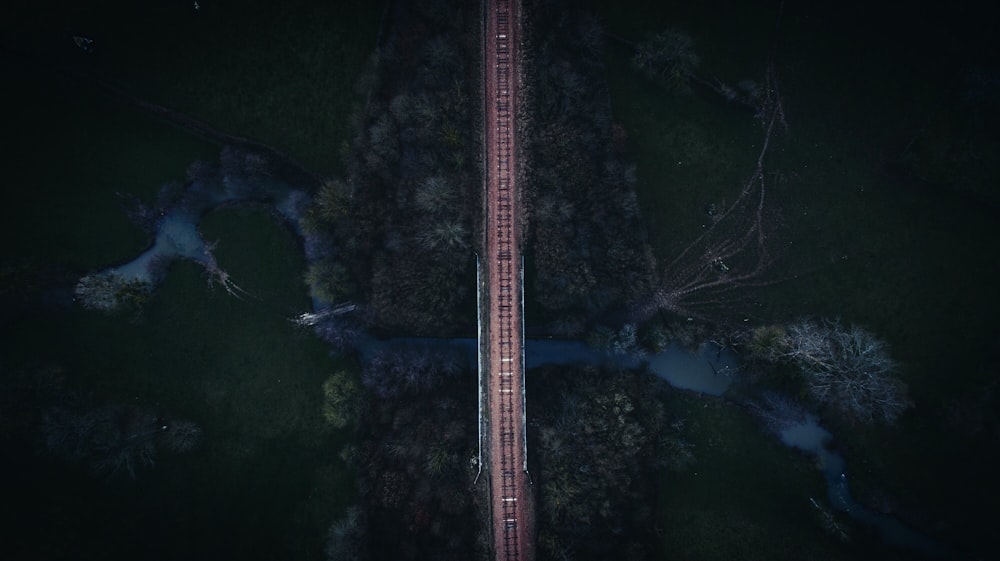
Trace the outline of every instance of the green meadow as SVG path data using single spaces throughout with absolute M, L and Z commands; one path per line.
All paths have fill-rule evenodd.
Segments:
M 707 7 L 663 5 L 653 9 L 601 6 L 596 10 L 611 34 L 634 42 L 670 26 L 690 33 L 702 62 L 697 74 L 733 83 L 749 78 L 762 83 L 769 63 L 774 65 L 788 128 L 775 134 L 765 162 L 772 232 L 768 242 L 777 259 L 769 276 L 775 284 L 741 294 L 751 311 L 740 310 L 722 319 L 759 325 L 801 317 L 826 316 L 864 325 L 889 341 L 915 405 L 898 430 L 831 426 L 846 453 L 854 494 L 863 502 L 893 495 L 904 520 L 943 540 L 975 548 L 989 542 L 988 512 L 995 508 L 997 456 L 976 432 L 965 433 L 956 415 L 992 415 L 988 402 L 975 403 L 996 372 L 985 353 L 995 338 L 996 291 L 991 288 L 996 272 L 995 209 L 952 191 L 889 173 L 882 161 L 902 148 L 944 96 L 937 66 L 903 58 L 892 47 L 865 47 L 853 33 L 786 12 L 772 50 L 776 12 L 762 7 L 712 6 L 729 14 L 719 19 Z M 656 256 L 663 263 L 685 247 L 706 223 L 705 205 L 732 200 L 752 172 L 764 133 L 750 113 L 704 91 L 686 97 L 673 95 L 649 82 L 629 67 L 631 50 L 624 42 L 609 40 L 607 60 L 614 112 L 629 134 L 628 146 L 637 165 L 639 198 Z M 719 480 L 707 478 L 690 479 L 678 504 L 717 493 Z M 802 515 L 792 510 L 759 515 L 755 523 L 776 528 Z M 741 478 L 755 502 L 767 503 L 770 492 Z M 692 553 L 692 558 L 723 558 L 722 553 Z M 814 539 L 805 531 L 792 542 L 810 543 Z M 665 483 L 664 500 L 670 503 L 672 483 Z M 982 407 L 981 412 L 953 411 L 964 407 Z
M 288 319 L 312 306 L 301 277 L 305 268 L 300 239 L 261 207 L 245 206 L 215 210 L 201 221 L 204 239 L 217 242 L 217 261 L 249 295 L 238 300 L 210 283 L 199 265 L 176 261 L 139 313 L 107 315 L 71 306 L 69 288 L 81 275 L 132 259 L 152 241 L 125 217 L 127 196 L 152 204 L 162 184 L 185 180 L 185 170 L 194 160 L 217 162 L 221 147 L 142 111 L 128 100 L 129 96 L 182 112 L 226 133 L 270 145 L 321 176 L 341 170 L 341 148 L 351 139 L 350 111 L 364 99 L 355 88 L 375 44 L 383 6 L 274 6 L 262 3 L 208 3 L 195 13 L 188 3 L 72 5 L 59 12 L 17 7 L 12 16 L 19 29 L 4 28 L 5 102 L 16 109 L 8 118 L 4 144 L 7 178 L 0 206 L 5 312 L 0 341 L 0 371 L 5 387 L 3 441 L 19 483 L 6 498 L 7 512 L 17 512 L 0 533 L 11 558 L 320 558 L 327 528 L 356 498 L 353 474 L 340 457 L 352 429 L 335 429 L 324 420 L 322 382 L 336 370 L 356 371 L 356 364 L 331 357 L 327 346 Z M 197 448 L 185 455 L 157 454 L 155 467 L 138 469 L 137 476 L 91 477 L 83 466 L 47 457 L 40 428 L 44 413 L 56 406 L 84 410 L 108 405 L 139 408 L 165 418 L 192 421 L 203 430 Z M 94 37 L 96 53 L 82 54 L 71 42 L 73 33 Z

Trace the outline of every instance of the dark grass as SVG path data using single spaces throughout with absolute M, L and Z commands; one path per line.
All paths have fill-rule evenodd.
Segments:
M 727 319 L 749 317 L 754 324 L 781 321 L 804 315 L 825 315 L 863 324 L 890 342 L 917 406 L 903 421 L 901 432 L 835 426 L 846 447 L 855 490 L 862 500 L 878 489 L 901 498 L 909 519 L 931 533 L 976 549 L 989 542 L 988 513 L 996 507 L 994 478 L 988 475 L 1000 462 L 987 443 L 955 434 L 944 421 L 950 398 L 979 392 L 994 375 L 992 348 L 997 294 L 991 287 L 997 273 L 996 212 L 991 207 L 890 174 L 879 160 L 897 153 L 939 101 L 949 71 L 938 57 L 901 57 L 906 44 L 892 46 L 856 28 L 838 34 L 837 20 L 813 20 L 793 11 L 783 20 L 775 63 L 785 102 L 789 132 L 778 135 L 766 167 L 773 172 L 770 193 L 781 214 L 778 231 L 780 257 L 774 276 L 789 280 L 745 295 L 751 309 Z M 677 99 L 651 85 L 627 68 L 628 50 L 612 43 L 608 55 L 615 114 L 630 134 L 629 146 L 639 170 L 639 195 L 657 257 L 664 262 L 699 231 L 705 204 L 733 194 L 751 171 L 761 136 L 749 116 L 706 95 Z M 697 8 L 664 5 L 654 10 L 600 9 L 611 32 L 633 39 L 672 25 L 690 31 L 703 58 L 702 73 L 732 81 L 761 77 L 768 61 L 775 12 L 762 6 L 748 11 L 729 5 L 739 17 L 717 18 Z M 760 502 L 772 500 L 761 491 Z
M 321 383 L 334 369 L 354 366 L 330 358 L 325 344 L 288 323 L 286 313 L 309 305 L 299 275 L 301 260 L 295 240 L 264 214 L 232 209 L 206 219 L 205 234 L 219 239 L 218 260 L 260 298 L 238 301 L 217 287 L 210 290 L 199 266 L 178 262 L 138 318 L 104 316 L 92 312 L 74 311 L 67 318 L 37 317 L 16 322 L 3 334 L 5 361 L 29 365 L 41 360 L 65 367 L 68 387 L 86 394 L 95 403 L 122 403 L 149 408 L 164 416 L 195 421 L 204 429 L 201 446 L 189 455 L 163 456 L 156 468 L 140 473 L 136 481 L 80 481 L 77 467 L 44 464 L 46 470 L 19 474 L 29 488 L 51 486 L 63 492 L 16 496 L 13 505 L 39 524 L 28 535 L 48 535 L 46 539 L 80 558 L 109 549 L 107 555 L 161 559 L 185 557 L 316 558 L 328 523 L 354 498 L 353 477 L 338 456 L 349 435 L 323 424 Z M 44 520 L 52 508 L 64 512 L 69 519 Z
M 185 557 L 316 558 L 328 523 L 354 498 L 353 476 L 338 456 L 349 435 L 323 424 L 321 382 L 336 369 L 355 366 L 329 358 L 327 347 L 308 332 L 298 330 L 285 318 L 310 304 L 299 276 L 302 258 L 296 240 L 264 214 L 245 210 L 228 210 L 209 217 L 203 227 L 207 236 L 219 239 L 218 260 L 258 298 L 239 301 L 218 288 L 210 289 L 199 266 L 177 262 L 138 319 L 105 316 L 78 310 L 63 318 L 40 317 L 19 321 L 3 334 L 5 361 L 58 363 L 65 368 L 69 388 L 85 394 L 93 403 L 122 403 L 151 408 L 161 415 L 195 421 L 204 431 L 200 447 L 189 455 L 163 456 L 155 469 L 140 473 L 135 482 L 81 479 L 78 468 L 41 462 L 45 469 L 19 474 L 27 488 L 46 488 L 43 494 L 18 496 L 11 505 L 39 524 L 27 534 L 40 536 L 80 558 L 107 550 L 107 555 L 163 559 Z M 47 510 L 63 511 L 64 517 L 46 521 Z
M 54 288 L 66 295 L 79 275 L 131 259 L 153 241 L 127 221 L 116 191 L 152 201 L 163 182 L 183 180 L 186 167 L 195 159 L 216 160 L 219 148 L 148 116 L 88 82 L 70 78 L 66 73 L 5 57 L 2 63 L 13 85 L 2 94 L 11 109 L 3 143 L 6 178 L 1 208 L 4 282 L 26 278 L 34 288 L 22 291 L 25 299 L 0 325 L 0 369 L 5 390 L 30 396 L 2 412 L 8 473 L 18 485 L 7 495 L 1 539 L 8 559 L 114 558 L 319 558 L 327 526 L 355 497 L 353 477 L 338 455 L 351 436 L 323 424 L 321 383 L 335 369 L 357 366 L 329 358 L 327 346 L 286 320 L 311 306 L 301 279 L 304 263 L 299 242 L 286 227 L 258 208 L 231 208 L 210 213 L 200 226 L 207 240 L 218 240 L 218 261 L 252 297 L 237 301 L 218 286 L 210 288 L 199 265 L 174 262 L 165 281 L 139 313 L 108 316 L 75 308 L 66 311 L 38 305 L 40 290 Z M 108 403 L 134 405 L 168 417 L 196 422 L 204 430 L 200 447 L 185 455 L 161 454 L 154 469 L 140 472 L 136 481 L 91 478 L 83 467 L 52 460 L 44 455 L 38 426 L 43 408 L 68 401 L 73 394 L 95 408 Z M 44 390 L 32 377 L 46 365 L 60 365 L 66 376 L 59 390 Z M 28 271 L 27 277 L 6 275 L 9 270 Z M 3 285 L 4 295 L 21 288 Z
M 808 496 L 823 501 L 825 496 L 821 477 L 810 460 L 795 453 L 759 431 L 751 420 L 737 408 L 720 401 L 709 401 L 675 392 L 670 401 L 671 412 L 686 420 L 686 433 L 695 446 L 695 462 L 687 471 L 664 478 L 659 501 L 660 533 L 664 558 L 703 559 L 775 559 L 794 553 L 799 558 L 848 558 L 845 549 L 820 531 Z
M 40 74 L 17 63 L 4 64 L 5 73 L 16 86 L 4 90 L 3 99 L 10 109 L 2 142 L 5 173 L 0 206 L 0 252 L 5 260 L 47 267 L 67 267 L 76 270 L 101 267 L 141 249 L 150 242 L 139 229 L 128 222 L 118 193 L 132 195 L 151 202 L 162 183 L 183 179 L 187 162 L 217 157 L 216 148 L 145 116 L 138 110 L 106 97 L 101 91 L 57 75 Z
M 837 521 L 851 533 L 851 543 L 845 543 L 821 529 L 821 516 L 808 499 L 813 497 L 820 504 L 826 504 L 826 488 L 814 460 L 784 446 L 771 436 L 762 432 L 742 409 L 725 401 L 703 398 L 682 392 L 674 392 L 669 399 L 670 411 L 686 421 L 685 435 L 694 443 L 695 462 L 689 469 L 663 479 L 659 501 L 659 533 L 663 558 L 700 560 L 719 559 L 908 559 L 912 552 L 895 551 L 877 544 L 867 530 L 854 526 L 846 515 L 838 514 Z
M 355 90 L 369 54 L 374 51 L 384 5 L 379 2 L 240 2 L 223 0 L 205 3 L 195 12 L 192 2 L 132 2 L 68 3 L 57 10 L 53 6 L 19 7 L 10 16 L 9 42 L 19 58 L 43 70 L 104 80 L 137 97 L 189 115 L 227 133 L 256 140 L 285 153 L 319 175 L 341 172 L 343 147 L 352 135 L 349 118 L 353 106 L 364 100 Z M 87 56 L 72 43 L 73 34 L 94 38 L 97 52 Z

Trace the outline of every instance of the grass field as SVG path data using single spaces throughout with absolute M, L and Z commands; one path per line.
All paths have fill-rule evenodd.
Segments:
M 0 379 L 11 395 L 32 395 L 12 408 L 5 394 L 1 435 L 20 485 L 6 499 L 17 520 L 7 519 L 0 536 L 12 558 L 320 558 L 327 525 L 356 499 L 353 476 L 338 455 L 350 436 L 325 424 L 322 414 L 322 382 L 336 369 L 354 370 L 357 366 L 330 358 L 327 346 L 286 320 L 311 306 L 302 279 L 304 263 L 299 240 L 259 208 L 231 208 L 210 213 L 200 225 L 206 240 L 218 240 L 217 261 L 254 297 L 241 301 L 208 284 L 198 265 L 178 262 L 138 316 L 107 316 L 78 309 L 38 309 L 36 298 L 52 284 L 65 288 L 79 275 L 131 259 L 151 241 L 126 219 L 120 192 L 150 202 L 164 182 L 183 181 L 186 167 L 195 160 L 217 161 L 220 148 L 143 113 L 80 75 L 99 76 L 145 99 L 185 112 L 231 134 L 271 144 L 321 175 L 340 170 L 339 148 L 351 138 L 347 122 L 360 72 L 374 46 L 382 6 L 366 4 L 356 11 L 342 4 L 270 7 L 263 3 L 209 3 L 199 15 L 183 11 L 190 3 L 77 4 L 62 11 L 19 6 L 3 24 L 3 68 L 9 81 L 2 98 L 12 108 L 3 142 L 6 184 L 0 205 L 3 296 L 24 295 L 25 305 L 5 314 L 0 329 Z M 153 469 L 140 472 L 135 482 L 90 478 L 83 468 L 44 457 L 38 425 L 43 408 L 70 399 L 70 406 L 134 405 L 171 418 L 191 420 L 204 429 L 200 447 L 185 455 L 162 455 Z M 57 389 L 43 390 L 33 376 L 51 365 L 63 369 Z M 99 49 L 87 56 L 72 45 L 72 34 L 92 35 Z
M 774 274 L 789 280 L 745 296 L 755 303 L 751 320 L 758 324 L 811 315 L 835 317 L 867 326 L 890 342 L 916 405 L 898 431 L 848 431 L 848 427 L 836 427 L 849 448 L 848 464 L 855 476 L 855 492 L 863 499 L 878 488 L 898 497 L 903 506 L 934 515 L 914 519 L 932 532 L 975 548 L 987 543 L 989 532 L 982 514 L 997 507 L 982 489 L 996 487 L 988 473 L 999 463 L 995 453 L 982 454 L 980 439 L 959 438 L 947 421 L 952 401 L 985 390 L 995 371 L 983 350 L 990 347 L 996 330 L 990 326 L 999 301 L 991 285 L 998 271 L 996 261 L 995 211 L 944 191 L 937 191 L 889 176 L 880 164 L 881 155 L 898 151 L 941 94 L 933 65 L 893 58 L 891 49 L 863 49 L 850 34 L 838 36 L 817 23 L 789 15 L 783 20 L 775 64 L 786 111 L 789 132 L 778 135 L 766 166 L 771 175 L 771 199 L 781 214 L 774 246 L 780 256 Z M 657 257 L 665 261 L 699 231 L 706 204 L 731 198 L 751 171 L 761 137 L 749 114 L 706 95 L 678 99 L 652 85 L 628 68 L 629 49 L 613 41 L 607 53 L 615 114 L 629 132 L 629 148 L 638 165 L 639 195 Z M 762 8 L 720 19 L 707 14 L 708 7 L 661 6 L 650 11 L 617 7 L 597 9 L 610 32 L 635 41 L 669 26 L 690 31 L 702 60 L 700 73 L 733 82 L 746 78 L 760 80 L 767 65 L 775 16 Z
M 710 401 L 677 391 L 669 401 L 670 411 L 686 420 L 686 433 L 694 444 L 695 463 L 688 470 L 663 479 L 659 502 L 659 534 L 665 559 L 699 560 L 746 559 L 860 559 L 877 557 L 861 549 L 870 544 L 864 533 L 855 531 L 853 537 L 860 548 L 845 544 L 821 529 L 821 515 L 807 499 L 813 497 L 822 504 L 825 500 L 826 490 L 813 460 L 799 454 L 759 431 L 742 410 L 721 400 Z M 841 515 L 838 519 L 844 527 L 851 528 L 850 520 Z M 898 558 L 884 551 L 877 558 L 884 559 Z
M 218 287 L 210 289 L 199 266 L 177 262 L 139 317 L 107 316 L 78 309 L 61 314 L 37 309 L 2 326 L 4 380 L 46 365 L 58 365 L 65 373 L 65 390 L 96 406 L 106 403 L 133 404 L 173 418 L 193 420 L 205 430 L 200 448 L 188 456 L 161 457 L 155 470 L 140 473 L 137 482 L 108 484 L 84 478 L 78 468 L 35 458 L 38 433 L 12 451 L 22 486 L 8 498 L 22 515 L 19 522 L 4 529 L 4 542 L 32 550 L 31 536 L 43 536 L 54 559 L 63 554 L 168 558 L 180 551 L 267 558 L 293 551 L 296 558 L 317 555 L 326 525 L 353 497 L 353 478 L 338 457 L 347 435 L 323 425 L 321 383 L 335 368 L 348 367 L 329 358 L 327 347 L 307 332 L 297 330 L 286 319 L 310 306 L 301 277 L 303 259 L 297 238 L 259 209 L 229 209 L 211 214 L 201 226 L 206 239 L 218 240 L 217 259 L 255 298 L 238 302 Z M 25 94 L 14 132 L 21 141 L 8 169 L 18 188 L 4 190 L 4 266 L 65 270 L 68 277 L 129 259 L 149 242 L 143 234 L 125 220 L 116 190 L 150 200 L 163 181 L 182 179 L 185 167 L 196 158 L 215 158 L 218 150 L 133 110 L 87 92 L 68 99 L 45 81 L 23 84 Z M 243 538 L 248 529 L 254 529 L 255 539 Z
M 96 4 L 69 3 L 60 10 L 27 6 L 17 8 L 9 20 L 24 29 L 13 30 L 13 44 L 33 64 L 48 71 L 98 77 L 138 97 L 187 114 L 225 132 L 263 143 L 285 153 L 318 175 L 331 175 L 342 170 L 341 150 L 353 135 L 348 121 L 353 106 L 364 98 L 355 91 L 369 55 L 374 51 L 383 8 L 381 2 L 238 2 L 232 1 L 204 2 L 197 11 L 190 2 L 154 1 L 138 3 L 113 1 Z M 72 35 L 85 35 L 95 40 L 95 54 L 84 54 L 72 44 Z
M 17 110 L 8 117 L 3 152 L 7 162 L 0 214 L 3 234 L 0 238 L 0 249 L 6 260 L 84 269 L 103 267 L 142 249 L 147 242 L 141 232 L 127 221 L 120 194 L 134 195 L 150 202 L 164 182 L 183 180 L 187 164 L 197 159 L 216 159 L 218 148 L 150 119 L 138 110 L 102 95 L 100 91 L 59 76 L 38 73 L 19 64 L 5 64 L 5 73 L 19 86 L 4 91 L 4 100 Z

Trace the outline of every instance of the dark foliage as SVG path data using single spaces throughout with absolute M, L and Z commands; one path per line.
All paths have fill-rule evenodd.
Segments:
M 571 11 L 537 6 L 529 73 L 530 118 L 526 120 L 531 158 L 527 178 L 527 203 L 530 209 L 530 248 L 535 256 L 537 300 L 545 308 L 563 312 L 580 311 L 593 318 L 631 302 L 652 287 L 653 259 L 645 238 L 634 187 L 635 169 L 623 159 L 624 129 L 612 121 L 609 93 L 604 75 L 602 36 L 593 19 Z
M 341 351 L 347 351 L 356 348 L 359 343 L 365 336 L 364 330 L 353 318 L 343 317 L 330 317 L 316 324 L 313 328 L 314 332 L 324 341 L 332 345 L 334 349 Z
M 341 519 L 336 520 L 329 528 L 325 550 L 327 561 L 355 561 L 368 558 L 365 536 L 367 522 L 364 510 L 357 506 L 349 508 Z
M 538 381 L 529 391 L 538 398 L 529 401 L 529 415 L 535 436 L 530 443 L 534 465 L 535 488 L 539 489 L 538 534 L 539 554 L 549 558 L 599 559 L 624 557 L 638 559 L 650 553 L 656 541 L 653 533 L 655 500 L 659 478 L 663 469 L 683 469 L 692 459 L 690 447 L 683 439 L 683 420 L 671 418 L 664 406 L 665 383 L 647 373 L 623 370 L 616 367 L 560 366 L 531 371 L 531 378 Z
M 134 479 L 140 470 L 154 466 L 159 447 L 178 454 L 195 448 L 200 438 L 201 429 L 193 423 L 186 421 L 169 421 L 140 408 L 116 406 L 105 406 L 78 412 L 60 407 L 52 407 L 44 414 L 42 428 L 46 450 L 53 456 L 83 464 L 95 474 L 103 476 L 127 476 Z
M 356 538 L 349 538 L 356 549 L 370 551 L 372 559 L 468 559 L 474 550 L 477 528 L 470 460 L 476 449 L 476 402 L 467 398 L 474 393 L 473 374 L 464 369 L 465 377 L 444 376 L 448 361 L 426 352 L 406 352 L 376 355 L 365 367 L 363 381 L 370 393 L 361 424 L 360 442 L 357 457 L 361 489 L 366 512 L 354 522 L 365 521 L 368 547 L 361 547 Z M 342 540 L 344 531 L 331 532 L 331 539 Z
M 681 93 L 690 91 L 690 81 L 701 60 L 693 50 L 693 41 L 690 36 L 680 30 L 668 29 L 648 38 L 636 46 L 632 62 L 637 69 L 648 78 L 670 90 Z
M 384 399 L 392 399 L 408 394 L 424 393 L 446 380 L 455 376 L 464 369 L 462 356 L 459 352 L 435 351 L 424 348 L 415 348 L 408 350 L 385 350 L 375 353 L 364 367 L 362 374 L 362 382 L 368 390 L 378 397 Z
M 339 282 L 363 288 L 374 324 L 380 328 L 439 334 L 467 317 L 459 306 L 468 301 L 474 277 L 473 234 L 476 228 L 481 178 L 477 163 L 480 115 L 471 86 L 477 79 L 477 35 L 462 30 L 474 30 L 477 12 L 458 2 L 434 2 L 394 6 L 391 31 L 380 54 L 380 80 L 362 113 L 345 180 L 329 180 L 317 194 L 304 222 L 308 231 L 328 232 L 338 252 L 336 259 L 355 278 Z M 329 295 L 332 284 L 316 277 L 313 284 Z
M 274 166 L 268 156 L 263 153 L 225 146 L 220 154 L 219 171 L 219 177 L 226 190 L 230 194 L 241 198 L 252 199 L 263 198 L 267 195 L 263 185 L 274 177 Z

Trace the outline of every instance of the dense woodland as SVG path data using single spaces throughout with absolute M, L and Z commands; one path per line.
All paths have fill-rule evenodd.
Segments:
M 674 417 L 666 410 L 664 395 L 671 390 L 665 382 L 646 372 L 626 370 L 613 366 L 570 365 L 546 367 L 529 372 L 529 391 L 535 398 L 529 402 L 529 462 L 538 467 L 533 472 L 534 485 L 539 495 L 538 522 L 538 543 L 540 559 L 599 559 L 614 558 L 643 559 L 656 557 L 656 504 L 659 476 L 666 470 L 684 470 L 693 460 L 693 448 L 684 438 L 684 419 Z
M 603 31 L 594 18 L 557 2 L 526 2 L 529 48 L 526 62 L 528 113 L 525 124 L 529 154 L 525 195 L 529 228 L 527 254 L 533 260 L 534 282 L 532 287 L 538 304 L 548 313 L 555 331 L 563 335 L 579 334 L 589 321 L 626 306 L 652 289 L 654 267 L 652 254 L 646 241 L 634 187 L 636 169 L 625 159 L 626 130 L 613 120 L 604 69 Z
M 394 8 L 391 29 L 367 84 L 369 101 L 361 114 L 346 177 L 325 182 L 304 220 L 311 263 L 307 278 L 315 296 L 331 304 L 352 300 L 361 302 L 364 325 L 377 331 L 441 335 L 467 324 L 472 311 L 462 308 L 472 277 L 482 176 L 478 165 L 480 112 L 475 100 L 477 38 L 461 31 L 477 14 L 458 11 L 447 17 L 424 7 Z M 664 323 L 661 317 L 648 325 L 621 324 L 622 315 L 656 292 L 656 266 L 644 232 L 635 191 L 635 169 L 626 158 L 627 131 L 612 118 L 604 65 L 604 32 L 592 17 L 557 3 L 526 3 L 529 28 L 522 127 L 525 134 L 524 184 L 530 291 L 550 332 L 568 336 L 590 332 L 590 344 L 620 354 L 662 349 L 672 340 L 695 346 L 710 333 L 705 327 Z M 645 373 L 605 367 L 549 367 L 530 373 L 530 460 L 538 494 L 539 549 L 543 558 L 593 558 L 624 553 L 635 559 L 655 556 L 657 482 L 665 469 L 683 470 L 693 459 L 692 447 L 684 440 L 684 420 L 671 417 L 664 407 L 665 383 Z M 381 352 L 366 359 L 361 378 L 365 396 L 358 420 L 361 443 L 349 455 L 358 472 L 363 502 L 331 527 L 328 552 L 331 560 L 358 553 L 378 558 L 418 558 L 419 553 L 458 559 L 474 545 L 476 533 L 455 532 L 474 513 L 466 453 L 475 449 L 473 416 L 467 401 L 449 397 L 455 374 L 466 373 L 451 358 L 413 351 L 406 353 Z M 324 386 L 332 418 L 343 424 L 354 391 L 342 377 Z M 319 324 L 318 333 L 329 341 L 352 347 L 343 318 Z M 392 545 L 371 538 L 381 534 L 401 537 Z
M 477 499 L 480 495 L 473 486 L 477 444 L 475 390 L 475 376 L 458 356 L 444 352 L 430 352 L 424 349 L 381 351 L 366 364 L 362 377 L 363 393 L 360 397 L 359 442 L 347 451 L 345 457 L 356 469 L 363 505 L 351 510 L 331 527 L 327 547 L 328 559 L 467 559 L 479 543 L 479 527 L 469 521 L 477 518 Z
M 469 323 L 471 309 L 462 308 L 472 284 L 482 176 L 478 165 L 480 108 L 476 102 L 478 36 L 467 33 L 478 13 L 453 10 L 448 17 L 421 6 L 393 9 L 392 28 L 380 52 L 345 179 L 329 180 L 318 193 L 304 221 L 312 260 L 307 279 L 315 295 L 331 304 L 354 299 L 365 304 L 361 316 L 375 330 L 441 335 Z M 528 234 L 526 252 L 536 271 L 532 293 L 566 334 L 578 333 L 591 321 L 619 309 L 651 288 L 652 256 L 645 242 L 633 188 L 634 170 L 624 159 L 625 131 L 613 122 L 603 76 L 601 33 L 593 20 L 540 3 L 527 7 L 533 46 L 528 63 L 526 145 L 531 156 L 525 183 Z M 361 371 L 365 404 L 359 417 L 360 444 L 349 456 L 358 470 L 363 503 L 331 527 L 329 558 L 342 559 L 345 552 L 363 552 L 375 558 L 464 558 L 475 543 L 477 533 L 460 531 L 475 514 L 469 462 L 476 445 L 473 402 L 448 396 L 472 380 L 453 358 L 425 352 L 384 352 L 368 357 Z M 652 377 L 635 372 L 581 367 L 545 370 L 531 391 L 546 403 L 532 401 L 531 447 L 540 496 L 539 519 L 542 554 L 556 558 L 569 551 L 646 553 L 653 547 L 655 473 L 668 466 L 683 467 L 692 453 L 681 437 L 683 423 L 670 419 L 658 397 L 666 388 Z M 331 415 L 341 422 L 351 384 L 339 378 L 327 386 Z M 343 319 L 321 323 L 318 331 L 328 340 L 345 343 Z M 370 537 L 384 535 L 400 537 L 394 545 Z
M 480 155 L 480 110 L 477 102 L 478 60 L 477 11 L 443 3 L 395 3 L 388 16 L 388 31 L 367 81 L 361 86 L 368 102 L 357 113 L 358 134 L 349 152 L 347 177 L 325 182 L 303 224 L 314 238 L 328 238 L 329 243 L 322 244 L 306 278 L 316 296 L 331 303 L 352 299 L 365 303 L 368 321 L 376 329 L 439 335 L 473 323 L 475 266 L 473 234 L 477 227 L 481 188 Z
M 315 235 L 331 238 L 324 256 L 312 263 L 307 279 L 316 296 L 331 303 L 355 299 L 367 303 L 370 323 L 380 329 L 439 335 L 470 324 L 481 183 L 479 135 L 481 114 L 477 100 L 478 36 L 469 32 L 478 13 L 457 10 L 445 15 L 420 6 L 394 8 L 393 27 L 377 60 L 367 107 L 359 115 L 359 133 L 352 147 L 347 178 L 328 181 L 320 190 L 304 225 Z M 527 230 L 526 251 L 533 279 L 530 291 L 560 334 L 580 334 L 589 322 L 626 306 L 652 290 L 653 259 L 645 238 L 634 189 L 635 171 L 625 158 L 626 131 L 613 121 L 603 70 L 602 31 L 593 19 L 547 2 L 526 6 L 526 17 L 531 19 L 526 77 L 527 110 L 522 117 L 527 159 L 524 189 Z
M 329 304 L 356 301 L 360 308 L 350 316 L 329 319 L 315 326 L 320 337 L 351 353 L 363 332 L 439 336 L 472 328 L 475 320 L 475 249 L 481 201 L 479 71 L 478 11 L 460 2 L 393 3 L 388 13 L 383 41 L 358 92 L 366 99 L 354 118 L 358 133 L 347 153 L 347 176 L 327 181 L 317 193 L 303 221 L 310 266 L 305 279 L 315 297 Z M 360 390 L 346 373 L 330 380 L 325 387 L 328 418 L 357 427 L 357 442 L 344 453 L 359 478 L 360 504 L 331 525 L 327 547 L 328 559 L 466 559 L 480 544 L 478 494 L 472 484 L 477 446 L 475 379 L 463 356 L 417 349 L 380 351 L 362 360 Z

